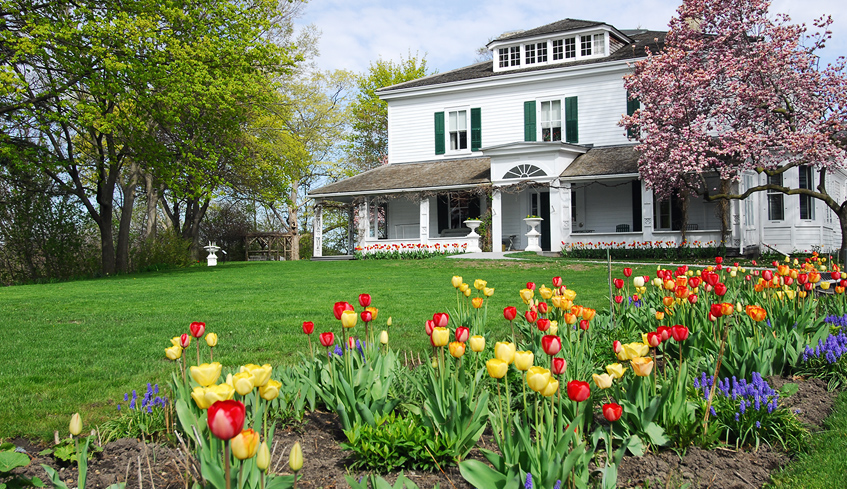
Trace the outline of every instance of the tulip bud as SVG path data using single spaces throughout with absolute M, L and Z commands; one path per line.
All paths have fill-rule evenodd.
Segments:
M 455 288 L 459 288 L 459 287 L 463 282 L 463 280 L 461 276 L 453 276 L 451 282 L 454 287 Z
M 189 347 L 191 337 L 187 334 L 181 334 L 179 342 L 180 340 L 179 346 L 180 346 L 184 349 Z
M 473 335 L 469 340 L 469 345 L 472 351 L 477 353 L 482 352 L 485 348 L 485 338 L 480 335 Z
M 525 371 L 529 369 L 533 364 L 534 358 L 534 354 L 530 351 L 516 351 L 514 363 L 516 367 L 519 371 Z
M 344 310 L 341 314 L 340 318 L 343 328 L 352 328 L 356 325 L 358 317 L 356 313 L 351 309 L 349 310 Z
M 82 430 L 82 423 L 81 418 L 79 413 L 74 413 L 71 418 L 69 426 L 69 431 L 71 435 L 76 436 L 80 434 Z
M 230 442 L 233 455 L 240 460 L 245 460 L 253 457 L 257 452 L 259 445 L 259 434 L 252 429 L 247 429 L 235 436 Z
M 464 355 L 465 351 L 465 343 L 456 341 L 450 343 L 448 347 L 449 349 L 449 353 L 455 358 L 460 358 Z
M 553 357 L 551 363 L 551 370 L 554 375 L 562 375 L 566 371 L 567 367 L 567 363 L 564 358 L 557 357 Z
M 217 346 L 218 338 L 217 334 L 213 333 L 207 333 L 205 337 L 205 341 L 209 347 L 213 347 Z
M 392 317 L 389 317 L 386 323 L 386 324 L 388 327 L 392 326 Z
M 382 330 L 380 334 L 379 339 L 380 343 L 384 345 L 388 344 L 388 333 L 386 330 Z
M 371 298 L 370 294 L 360 294 L 358 299 L 361 306 L 364 307 L 370 306 L 371 302 Z
M 303 463 L 303 454 L 301 446 L 298 440 L 291 449 L 289 456 L 289 466 L 291 470 L 295 473 L 302 469 Z
M 198 339 L 204 335 L 205 331 L 205 323 L 201 322 L 192 322 L 189 328 L 192 336 Z
M 261 471 L 265 471 L 268 469 L 270 462 L 270 453 L 269 448 L 266 441 L 263 441 L 260 445 L 257 455 L 256 460 L 256 464 L 257 468 Z

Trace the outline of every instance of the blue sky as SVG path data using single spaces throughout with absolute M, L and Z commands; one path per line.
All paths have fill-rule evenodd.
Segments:
M 300 25 L 315 24 L 321 32 L 319 67 L 324 70 L 345 69 L 363 73 L 372 61 L 379 58 L 397 60 L 411 52 L 426 56 L 429 66 L 443 72 L 471 64 L 476 57 L 475 50 L 503 32 L 532 28 L 565 18 L 602 21 L 621 29 L 637 27 L 664 31 L 681 0 L 598 0 L 579 2 L 565 2 L 554 0 L 535 2 L 495 0 L 482 1 L 442 0 L 310 0 L 296 23 Z M 811 24 L 814 19 L 824 14 L 831 15 L 835 22 L 832 28 L 833 38 L 821 54 L 824 62 L 834 61 L 836 57 L 847 54 L 847 9 L 838 8 L 843 0 L 773 0 L 770 12 L 790 14 L 793 22 Z

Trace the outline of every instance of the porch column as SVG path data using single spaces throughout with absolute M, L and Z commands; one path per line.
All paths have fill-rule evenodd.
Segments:
M 550 252 L 561 251 L 563 236 L 563 225 L 566 215 L 564 212 L 563 197 L 563 193 L 560 182 L 557 178 L 551 182 L 549 192 L 550 207 L 549 211 L 550 223 Z
M 561 213 L 559 217 L 561 227 L 560 242 L 568 242 L 572 233 L 572 220 L 571 216 L 573 215 L 572 209 L 575 204 L 572 200 L 571 182 L 563 183 L 560 182 L 560 187 Z
M 349 254 L 355 254 L 355 218 L 354 220 L 355 212 L 355 207 L 351 204 L 346 211 L 348 221 L 347 224 L 347 246 Z
M 322 204 L 317 202 L 314 209 L 313 228 L 313 250 L 312 257 L 322 257 Z
M 653 241 L 653 218 L 654 212 L 653 208 L 654 200 L 652 190 L 648 189 L 644 181 L 641 181 L 642 199 L 642 232 L 643 234 L 642 241 Z
M 428 197 L 425 197 L 420 200 L 419 207 L 419 240 L 422 245 L 427 245 L 429 241 L 429 208 L 430 206 Z
M 369 236 L 370 227 L 369 216 L 369 205 L 366 198 L 358 207 L 357 246 L 364 248 L 367 244 L 367 240 Z
M 492 191 L 491 228 L 492 251 L 496 252 L 502 250 L 502 231 L 501 210 L 502 206 L 501 193 L 499 189 L 495 188 Z

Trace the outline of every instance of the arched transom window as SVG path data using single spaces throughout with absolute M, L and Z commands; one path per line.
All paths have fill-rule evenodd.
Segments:
M 504 174 L 504 179 L 510 179 L 527 178 L 536 177 L 542 177 L 547 176 L 545 172 L 537 166 L 529 164 L 521 164 L 513 168 Z

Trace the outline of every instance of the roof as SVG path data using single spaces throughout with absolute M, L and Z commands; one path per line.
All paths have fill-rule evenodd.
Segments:
M 649 48 L 654 53 L 658 52 L 663 48 L 666 32 L 658 31 L 638 30 L 640 31 L 625 31 L 633 39 L 634 43 L 623 47 L 613 52 L 609 56 L 578 61 L 566 61 L 531 67 L 498 72 L 494 73 L 493 64 L 491 60 L 478 63 L 465 67 L 382 88 L 376 91 L 380 94 L 386 94 L 396 90 L 440 85 L 463 81 L 508 76 L 518 73 L 523 73 L 556 69 L 574 66 L 582 66 L 608 62 L 642 58 L 646 56 L 645 48 Z M 556 24 L 556 23 L 538 28 L 543 29 Z M 526 31 L 517 35 L 522 36 L 531 31 Z
M 576 158 L 559 176 L 565 178 L 572 177 L 597 176 L 627 174 L 638 173 L 638 160 L 640 155 L 635 149 L 635 145 L 626 145 L 622 146 L 597 147 Z
M 564 19 L 546 25 L 528 30 L 515 32 L 505 33 L 493 41 L 508 41 L 555 33 L 562 32 L 604 25 L 603 22 L 590 21 L 573 19 Z
M 315 198 L 328 195 L 372 193 L 382 191 L 453 187 L 490 184 L 490 158 L 461 158 L 457 159 L 409 163 L 398 163 L 382 166 L 326 186 L 310 191 L 309 196 Z

